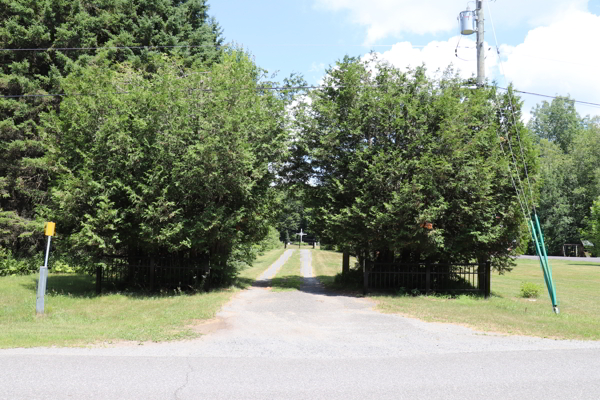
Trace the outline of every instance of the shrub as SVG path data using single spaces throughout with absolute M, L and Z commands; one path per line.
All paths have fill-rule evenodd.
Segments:
M 279 239 L 279 232 L 274 228 L 270 226 L 269 232 L 266 237 L 255 246 L 258 250 L 259 253 L 263 253 L 270 250 L 281 247 L 283 245 Z
M 58 260 L 54 262 L 54 265 L 51 265 L 51 268 L 52 272 L 59 273 L 75 273 L 76 269 L 71 266 L 66 262 L 62 260 Z
M 398 296 L 405 296 L 407 293 L 406 287 L 401 287 L 397 289 L 396 294 Z
M 334 244 L 321 243 L 320 245 L 320 249 L 323 250 L 338 251 L 338 249 L 336 245 Z
M 541 286 L 530 282 L 522 282 L 520 290 L 521 296 L 521 297 L 526 298 L 537 298 L 539 295 L 541 288 Z
M 26 260 L 14 258 L 10 250 L 2 247 L 0 247 L 0 276 L 15 275 L 24 275 L 32 273 L 37 271 L 38 267 L 35 263 L 31 262 L 28 263 Z
M 335 284 L 341 287 L 351 289 L 355 289 L 362 288 L 364 280 L 364 276 L 362 270 L 360 269 L 351 268 L 347 274 L 337 273 L 334 279 Z

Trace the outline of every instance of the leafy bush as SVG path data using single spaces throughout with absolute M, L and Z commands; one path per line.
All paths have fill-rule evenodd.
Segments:
M 51 267 L 52 272 L 59 273 L 75 273 L 76 269 L 69 264 L 63 260 L 58 260 L 54 262 L 54 263 Z
M 338 251 L 338 249 L 336 245 L 335 244 L 321 243 L 320 247 L 322 251 L 323 250 Z
M 337 274 L 334 279 L 334 283 L 338 286 L 350 289 L 355 289 L 363 287 L 364 277 L 362 269 L 355 268 L 351 268 L 348 273 L 344 276 L 341 272 Z
M 522 282 L 520 290 L 521 296 L 521 297 L 526 298 L 537 298 L 539 295 L 541 288 L 541 286 L 530 282 Z
M 278 231 L 274 227 L 270 227 L 267 236 L 261 241 L 256 245 L 260 254 L 265 252 L 282 246 L 280 239 L 280 235 Z
M 27 260 L 19 259 L 14 258 L 10 250 L 2 247 L 0 247 L 0 276 L 15 275 L 26 275 L 37 271 L 38 267 L 35 262 L 27 262 Z

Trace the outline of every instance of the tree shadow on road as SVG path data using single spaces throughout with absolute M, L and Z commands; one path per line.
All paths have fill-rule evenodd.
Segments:
M 284 290 L 296 290 L 307 293 L 318 295 L 322 295 L 336 297 L 340 296 L 347 297 L 364 297 L 360 291 L 356 290 L 352 290 L 345 288 L 336 288 L 326 287 L 321 281 L 321 277 L 314 277 L 304 278 L 297 275 L 290 276 L 280 277 L 266 280 L 258 280 L 253 283 L 252 287 L 263 288 L 272 288 Z

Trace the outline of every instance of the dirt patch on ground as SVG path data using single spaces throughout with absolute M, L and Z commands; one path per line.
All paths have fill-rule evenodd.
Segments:
M 215 318 L 208 320 L 200 320 L 194 322 L 196 323 L 190 325 L 186 327 L 190 329 L 194 332 L 204 335 L 209 334 L 222 329 L 226 329 L 228 326 L 227 322 L 223 319 L 219 318 Z

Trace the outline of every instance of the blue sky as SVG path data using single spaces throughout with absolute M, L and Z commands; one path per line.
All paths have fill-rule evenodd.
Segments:
M 265 0 L 209 0 L 210 12 L 222 26 L 226 40 L 243 46 L 254 55 L 257 64 L 272 73 L 277 72 L 279 81 L 292 72 L 301 73 L 310 84 L 318 83 L 328 66 L 345 55 L 364 56 L 372 49 L 399 68 L 419 65 L 424 62 L 431 73 L 452 63 L 466 78 L 475 72 L 475 35 L 461 36 L 458 54 L 462 60 L 455 57 L 455 50 L 459 40 L 457 15 L 469 5 L 473 9 L 475 3 L 461 0 L 304 0 L 285 1 Z M 485 18 L 485 39 L 491 50 L 486 59 L 486 76 L 503 86 L 512 81 L 517 89 L 551 95 L 569 95 L 577 100 L 600 103 L 600 26 L 600 0 L 503 0 L 489 1 L 484 2 Z M 523 95 L 525 112 L 544 99 L 540 97 Z M 580 114 L 600 115 L 600 107 L 577 105 Z M 497 36 L 500 58 L 495 55 L 496 43 L 493 27 Z

